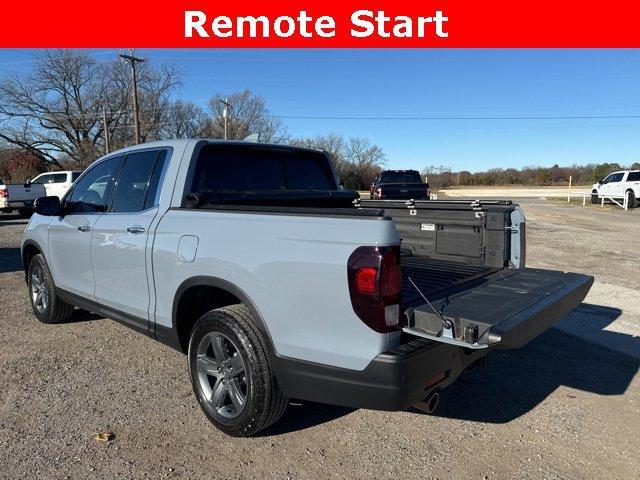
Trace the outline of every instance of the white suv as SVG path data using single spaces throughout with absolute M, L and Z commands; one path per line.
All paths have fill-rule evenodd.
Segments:
M 638 199 L 640 199 L 640 170 L 626 170 L 611 173 L 604 179 L 593 185 L 591 199 L 591 203 L 596 204 L 603 197 L 624 200 L 625 196 L 628 200 L 628 208 L 634 208 L 638 206 Z

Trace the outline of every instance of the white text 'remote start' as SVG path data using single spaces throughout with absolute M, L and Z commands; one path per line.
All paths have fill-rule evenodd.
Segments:
M 279 16 L 272 19 L 266 16 L 244 16 L 232 17 L 221 15 L 210 17 L 205 12 L 197 10 L 184 11 L 184 37 L 189 38 L 267 38 L 274 37 L 287 38 L 295 36 L 306 38 L 320 37 L 325 38 L 335 37 L 338 26 L 336 20 L 330 16 L 309 16 L 306 11 L 300 11 L 297 16 Z M 398 15 L 393 17 L 386 15 L 384 11 L 358 10 L 350 15 L 350 36 L 356 38 L 368 38 L 374 36 L 382 38 L 448 38 L 448 33 L 444 28 L 449 19 L 439 9 L 431 16 L 420 16 L 414 17 Z

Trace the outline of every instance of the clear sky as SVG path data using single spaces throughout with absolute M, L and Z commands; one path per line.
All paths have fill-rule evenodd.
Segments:
M 202 104 L 215 93 L 249 89 L 264 96 L 272 113 L 283 117 L 283 122 L 293 136 L 306 136 L 336 132 L 348 136 L 364 136 L 383 147 L 388 157 L 387 167 L 421 169 L 428 165 L 444 165 L 456 170 L 476 171 L 494 167 L 610 162 L 629 164 L 640 161 L 640 50 L 250 50 L 141 50 L 136 51 L 154 62 L 173 62 L 184 74 L 184 86 L 176 96 Z M 0 72 L 27 69 L 33 55 L 32 51 L 0 50 Z M 113 59 L 117 50 L 94 52 L 99 60 Z M 553 117 L 594 117 L 626 117 L 624 118 L 548 118 Z M 428 119 L 423 117 L 457 117 L 446 119 Z

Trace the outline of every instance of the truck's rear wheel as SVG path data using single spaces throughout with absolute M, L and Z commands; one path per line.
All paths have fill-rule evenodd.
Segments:
M 232 436 L 251 436 L 275 423 L 286 410 L 287 400 L 280 390 L 270 364 L 264 339 L 256 326 L 252 315 L 244 305 L 233 305 L 208 312 L 199 319 L 194 328 L 189 343 L 189 370 L 193 389 L 197 399 L 206 416 L 218 429 Z
M 48 324 L 53 324 L 62 322 L 68 319 L 73 312 L 74 308 L 73 306 L 63 301 L 58 297 L 54 283 L 46 262 L 42 254 L 37 254 L 31 260 L 28 267 L 28 284 L 30 297 L 33 313 L 40 322 Z

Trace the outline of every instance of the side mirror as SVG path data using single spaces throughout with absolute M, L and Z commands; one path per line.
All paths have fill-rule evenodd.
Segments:
M 604 182 L 601 178 L 598 182 L 599 185 L 602 185 Z
M 44 216 L 57 216 L 61 215 L 62 210 L 59 197 L 57 196 L 47 196 L 43 197 L 40 197 L 34 201 L 34 209 L 35 213 Z
M 31 187 L 32 183 L 31 180 L 26 181 L 23 185 L 26 189 L 27 188 Z
M 344 189 L 344 181 L 341 180 L 340 179 L 339 184 L 340 189 Z

